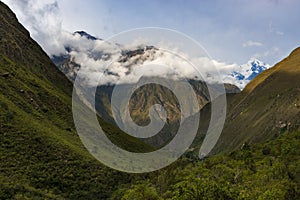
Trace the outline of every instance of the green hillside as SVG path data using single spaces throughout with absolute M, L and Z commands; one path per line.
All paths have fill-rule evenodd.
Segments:
M 231 153 L 222 153 L 200 160 L 188 153 L 170 166 L 155 172 L 137 175 L 119 172 L 106 167 L 92 157 L 83 146 L 77 134 L 73 123 L 71 106 L 72 84 L 55 66 L 37 43 L 31 39 L 27 30 L 17 21 L 16 17 L 7 6 L 0 2 L 0 143 L 0 199 L 103 199 L 144 200 L 167 199 L 189 200 L 208 199 L 250 199 L 271 200 L 280 199 L 295 200 L 300 199 L 300 136 L 299 128 L 300 120 L 299 112 L 300 108 L 300 48 L 293 51 L 290 56 L 255 78 L 241 94 L 229 95 L 229 105 L 228 118 L 219 143 L 215 151 L 225 150 Z M 132 152 L 144 152 L 153 151 L 153 148 L 138 140 L 125 134 L 115 127 L 99 119 L 100 123 L 110 139 L 117 145 Z M 199 130 L 205 132 L 210 114 L 208 104 L 201 114 L 205 119 Z M 201 133 L 196 139 L 195 149 L 202 140 Z
M 30 38 L 29 34 L 19 22 L 7 6 L 0 2 L 0 111 L 0 154 L 1 158 L 0 171 L 0 199 L 64 199 L 80 199 L 107 198 L 119 184 L 130 182 L 134 176 L 118 172 L 107 168 L 97 161 L 86 151 L 76 133 L 72 117 L 71 103 L 72 85 L 67 79 L 56 67 L 35 41 Z M 118 145 L 128 150 L 137 152 L 144 151 L 151 151 L 152 148 L 127 135 L 110 125 L 100 120 L 105 130 L 109 130 L 111 140 Z
M 224 129 L 218 144 L 214 151 L 217 152 L 225 149 L 227 151 L 238 148 L 245 142 L 251 143 L 263 141 L 267 139 L 277 138 L 282 133 L 286 131 L 290 132 L 295 131 L 300 129 L 300 48 L 297 48 L 286 58 L 268 70 L 265 71 L 248 84 L 244 90 L 240 93 L 235 95 L 229 99 L 228 112 Z

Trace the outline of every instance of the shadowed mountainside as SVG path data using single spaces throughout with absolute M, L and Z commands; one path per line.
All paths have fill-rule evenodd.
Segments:
M 0 153 L 1 159 L 0 170 L 0 199 L 31 199 L 35 198 L 42 199 L 92 199 L 96 198 L 105 199 L 116 189 L 119 184 L 130 182 L 134 176 L 109 169 L 93 158 L 83 146 L 77 134 L 73 123 L 71 106 L 72 84 L 57 68 L 37 43 L 31 39 L 27 30 L 19 23 L 14 14 L 6 5 L 0 2 L 0 114 Z M 153 149 L 136 139 L 125 134 L 99 119 L 104 130 L 109 131 L 111 140 L 117 145 L 129 150 L 137 152 L 144 151 L 149 151 Z

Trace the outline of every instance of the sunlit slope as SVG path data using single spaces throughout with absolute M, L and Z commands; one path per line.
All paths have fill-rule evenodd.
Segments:
M 286 58 L 277 64 L 272 68 L 263 72 L 247 85 L 245 89 L 239 94 L 230 99 L 227 118 L 223 132 L 218 144 L 215 150 L 217 151 L 226 149 L 227 150 L 238 148 L 245 142 L 251 143 L 261 141 L 268 139 L 276 138 L 281 132 L 299 130 L 300 124 L 300 48 L 297 48 Z

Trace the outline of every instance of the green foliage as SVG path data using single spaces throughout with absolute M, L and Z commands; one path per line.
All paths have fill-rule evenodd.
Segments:
M 279 138 L 264 143 L 251 146 L 247 144 L 240 150 L 233 151 L 229 154 L 219 154 L 201 161 L 192 162 L 188 161 L 184 158 L 178 161 L 174 164 L 156 174 L 151 174 L 147 182 L 152 183 L 151 187 L 156 186 L 152 191 L 157 191 L 161 198 L 166 199 L 223 199 L 275 199 L 286 199 L 295 200 L 300 199 L 300 132 L 282 134 Z M 131 196 L 138 195 L 139 191 L 131 189 L 140 185 L 136 185 L 124 186 L 114 193 L 120 196 L 130 193 Z
M 130 183 L 136 176 L 118 172 L 104 166 L 92 157 L 84 147 L 75 131 L 72 115 L 71 105 L 72 84 L 56 67 L 24 28 L 17 20 L 12 12 L 0 1 L 0 134 L 0 199 L 106 199 L 116 190 L 119 184 Z M 104 129 L 111 133 L 110 139 L 120 146 L 136 152 L 152 149 L 138 140 L 123 134 L 115 127 L 100 120 Z
M 141 182 L 135 185 L 131 188 L 129 190 L 123 191 L 122 195 L 121 200 L 159 200 L 161 199 L 157 193 L 155 187 L 152 186 L 151 183 L 147 182 Z M 121 197 L 116 195 L 111 198 L 113 199 L 118 199 Z
M 300 196 L 300 132 L 282 133 L 275 139 L 262 144 L 252 145 L 245 145 L 242 149 L 226 154 L 221 154 L 202 160 L 192 160 L 192 156 L 182 158 L 167 168 L 152 173 L 139 175 L 128 174 L 115 171 L 104 166 L 93 158 L 84 148 L 75 132 L 71 111 L 71 98 L 72 85 L 56 68 L 38 45 L 30 39 L 29 34 L 17 21 L 14 14 L 0 1 L 0 150 L 0 199 L 109 199 L 171 199 L 284 199 L 297 200 Z M 149 146 L 123 134 L 116 128 L 100 120 L 104 129 L 108 131 L 110 139 L 122 147 L 136 152 L 152 150 Z M 299 77 L 292 83 L 299 83 Z M 285 105 L 285 101 L 278 101 Z M 288 90 L 292 92 L 297 90 Z
M 284 194 L 281 190 L 275 189 L 271 189 L 269 190 L 268 190 L 265 192 L 260 196 L 259 196 L 258 200 L 279 200 L 284 199 Z
M 222 187 L 222 185 L 218 184 L 214 181 L 206 178 L 197 178 L 189 176 L 185 180 L 180 182 L 174 186 L 172 195 L 171 199 L 196 200 L 205 199 L 228 199 L 228 200 L 232 199 L 232 195 L 230 189 L 225 187 Z

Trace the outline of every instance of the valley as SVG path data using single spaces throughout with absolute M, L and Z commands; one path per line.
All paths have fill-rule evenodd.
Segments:
M 272 67 L 254 60 L 250 67 L 257 66 L 242 79 L 250 81 L 242 90 L 231 83 L 225 83 L 227 99 L 227 114 L 224 128 L 218 142 L 209 156 L 200 159 L 198 154 L 211 118 L 211 103 L 206 83 L 200 80 L 189 79 L 188 81 L 197 95 L 201 118 L 197 135 L 192 145 L 180 159 L 165 168 L 153 172 L 137 174 L 121 172 L 107 167 L 91 155 L 82 143 L 77 133 L 72 114 L 72 97 L 73 83 L 80 65 L 66 50 L 66 55 L 57 55 L 50 58 L 19 21 L 10 8 L 0 1 L 0 154 L 0 199 L 106 199 L 121 200 L 202 199 L 284 199 L 298 200 L 300 195 L 300 48 L 296 48 L 284 59 Z M 149 124 L 148 110 L 154 104 L 162 104 L 168 113 L 167 122 L 157 137 L 150 139 L 138 139 L 122 131 L 117 127 L 112 115 L 110 100 L 115 85 L 111 84 L 97 85 L 96 102 L 96 111 L 98 115 L 98 121 L 109 139 L 117 146 L 128 151 L 137 153 L 152 152 L 169 142 L 175 134 L 180 124 L 180 109 L 177 99 L 169 89 L 159 85 L 150 84 L 136 90 L 129 103 L 132 119 L 139 125 Z M 137 49 L 131 49 L 122 53 L 118 63 L 133 59 L 141 63 L 148 59 L 155 59 L 154 46 Z M 89 41 L 102 40 L 83 32 L 75 32 L 75 37 L 85 37 Z M 96 59 L 107 59 L 112 55 L 89 52 Z M 238 73 L 231 74 L 235 78 Z M 254 77 L 253 72 L 257 72 Z

